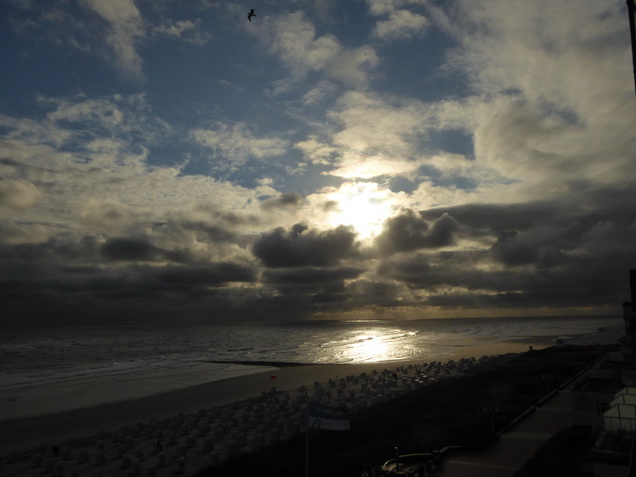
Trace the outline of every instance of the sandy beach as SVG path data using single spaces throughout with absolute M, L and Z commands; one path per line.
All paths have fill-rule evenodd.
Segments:
M 156 388 L 149 384 L 131 390 L 131 382 L 107 383 L 92 383 L 89 392 L 71 396 L 65 386 L 55 386 L 31 391 L 23 390 L 19 399 L 9 400 L 6 395 L 0 412 L 0 433 L 13 436 L 10 440 L 4 439 L 0 445 L 0 455 L 37 445 L 43 442 L 52 442 L 95 434 L 101 430 L 107 431 L 153 419 L 163 419 L 182 413 L 189 413 L 245 400 L 271 390 L 274 386 L 280 391 L 287 391 L 298 387 L 341 377 L 413 363 L 398 361 L 358 364 L 339 364 L 292 366 L 277 368 L 265 366 L 261 372 L 238 377 L 189 386 L 166 392 L 156 392 Z M 478 346 L 467 343 L 457 346 L 457 351 L 451 356 L 439 357 L 445 360 L 528 351 L 530 345 L 538 349 L 552 344 L 548 341 L 535 340 L 531 342 L 509 342 Z M 194 382 L 202 377 L 193 375 Z
M 69 399 L 63 388 L 46 389 L 37 394 L 28 394 L 14 401 L 5 401 L 7 405 L 2 407 L 1 435 L 6 436 L 0 442 L 0 457 L 14 453 L 29 454 L 29 449 L 44 448 L 99 434 L 114 433 L 122 429 L 137 426 L 141 429 L 143 423 L 176 420 L 184 421 L 182 416 L 243 402 L 249 407 L 249 400 L 265 394 L 274 387 L 280 394 L 317 383 L 321 383 L 353 376 L 421 364 L 417 363 L 392 361 L 360 364 L 301 365 L 276 368 L 266 365 L 261 372 L 228 379 L 189 386 L 166 392 L 152 392 L 153 386 L 144 387 L 148 395 L 136 396 L 128 389 L 132 383 L 93 385 L 91 392 Z M 458 343 L 455 352 L 450 356 L 440 357 L 440 361 L 524 352 L 531 348 L 538 349 L 554 345 L 553 340 L 545 338 L 535 338 L 480 346 L 469 342 Z M 604 335 L 591 337 L 596 342 L 615 342 L 621 330 L 611 330 Z M 594 343 L 588 337 L 578 337 L 575 341 Z

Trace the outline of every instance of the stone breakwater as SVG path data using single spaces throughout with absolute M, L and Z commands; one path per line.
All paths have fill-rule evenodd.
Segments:
M 179 414 L 171 418 L 136 423 L 113 432 L 102 431 L 93 436 L 56 443 L 44 443 L 35 448 L 13 453 L 0 459 L 0 474 L 7 476 L 90 476 L 103 477 L 127 475 L 138 476 L 171 476 L 177 474 L 190 475 L 210 465 L 221 463 L 230 457 L 255 450 L 304 432 L 307 426 L 307 405 L 311 401 L 331 406 L 344 407 L 353 412 L 393 399 L 400 395 L 439 380 L 458 375 L 475 364 L 496 363 L 503 355 L 482 356 L 478 361 L 474 358 L 405 365 L 329 379 L 282 392 L 274 388 L 256 397 L 224 406 L 201 410 L 191 414 Z

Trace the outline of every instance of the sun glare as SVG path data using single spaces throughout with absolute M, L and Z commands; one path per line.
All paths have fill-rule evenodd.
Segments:
M 361 334 L 351 346 L 346 350 L 346 358 L 354 362 L 374 362 L 385 361 L 391 359 L 392 351 L 391 345 L 379 335 L 369 334 Z
M 328 195 L 328 199 L 334 202 L 334 207 L 330 210 L 328 222 L 333 227 L 341 225 L 352 226 L 358 234 L 359 238 L 367 239 L 381 232 L 382 224 L 392 213 L 394 209 L 394 201 L 391 190 L 383 188 L 372 182 L 346 182 L 337 190 Z

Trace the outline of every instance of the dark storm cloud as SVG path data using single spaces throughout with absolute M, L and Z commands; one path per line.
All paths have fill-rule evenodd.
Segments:
M 379 273 L 383 276 L 406 284 L 413 289 L 424 289 L 430 292 L 434 297 L 437 292 L 441 296 L 445 295 L 458 296 L 449 290 L 456 289 L 462 289 L 462 295 L 468 290 L 474 294 L 511 294 L 525 290 L 530 286 L 536 286 L 550 274 L 531 274 L 517 269 L 503 270 L 480 269 L 477 265 L 481 263 L 488 263 L 489 256 L 487 252 L 479 251 L 474 252 L 463 251 L 461 252 L 404 254 L 384 260 L 379 267 Z
M 145 240 L 128 238 L 114 238 L 106 241 L 100 249 L 101 253 L 106 259 L 114 261 L 154 261 L 159 259 L 162 251 Z
M 536 309 L 575 307 L 606 307 L 617 312 L 622 301 L 629 296 L 627 271 L 636 264 L 636 231 L 610 224 L 598 227 L 591 227 L 574 246 L 571 242 L 571 231 L 564 227 L 562 237 L 558 233 L 543 235 L 529 228 L 526 232 L 503 234 L 491 248 L 448 252 L 408 253 L 392 256 L 382 261 L 377 270 L 379 276 L 405 285 L 414 290 L 426 290 L 426 296 L 420 303 L 452 309 L 503 307 L 531 310 Z M 618 248 L 614 240 L 608 241 L 608 236 L 614 234 L 620 236 L 626 241 Z M 546 238 L 543 243 L 537 237 Z
M 538 223 L 556 221 L 559 213 L 553 204 L 541 202 L 518 204 L 468 204 L 455 207 L 431 209 L 419 212 L 424 220 L 433 220 L 445 213 L 450 215 L 460 223 L 475 229 L 486 227 L 493 230 L 523 230 L 534 226 Z
M 519 234 L 513 231 L 508 233 L 501 233 L 497 242 L 492 247 L 493 256 L 496 260 L 509 266 L 524 265 L 538 262 L 538 249 L 517 239 Z
M 156 271 L 156 279 L 171 285 L 186 287 L 197 286 L 212 286 L 219 285 L 231 282 L 253 282 L 255 279 L 255 274 L 253 269 L 233 263 L 216 263 L 204 265 L 183 267 L 184 266 L 174 266 L 164 267 Z
M 10 244 L 0 242 L 0 258 L 4 260 L 26 262 L 36 261 L 45 263 L 51 261 L 74 261 L 83 259 L 87 259 L 97 253 L 98 245 L 96 237 L 86 236 L 77 242 L 61 238 L 54 238 L 42 243 L 32 243 Z
M 86 265 L 57 262 L 11 260 L 5 262 L 0 278 L 5 287 L 18 288 L 24 284 L 36 291 L 48 290 L 86 292 L 92 293 L 115 292 L 119 290 L 132 290 L 133 294 L 149 293 L 169 291 L 185 291 L 199 287 L 221 286 L 228 283 L 243 282 L 254 282 L 256 273 L 252 268 L 232 263 L 210 263 L 191 265 L 171 265 L 165 266 L 133 265 L 125 267 L 109 268 Z M 19 269 L 20 275 L 15 274 Z
M 386 307 L 393 307 L 405 304 L 399 300 L 403 289 L 400 285 L 394 282 L 388 283 L 387 282 L 375 281 L 361 279 L 348 284 L 346 289 L 349 301 L 348 305 L 353 309 L 357 307 L 371 307 L 377 310 Z
M 455 239 L 455 232 L 459 230 L 459 225 L 455 219 L 445 212 L 428 223 L 421 215 L 409 209 L 398 215 L 389 219 L 385 223 L 383 232 L 376 239 L 376 244 L 381 252 L 387 254 L 415 250 L 423 248 L 437 248 L 452 245 Z
M 501 232 L 491 251 L 493 259 L 508 266 L 518 266 L 534 264 L 541 268 L 550 268 L 567 263 L 568 258 L 564 251 L 551 243 L 547 242 L 537 244 L 524 240 L 523 236 L 517 232 Z
M 342 259 L 352 255 L 356 251 L 355 232 L 349 228 L 342 226 L 323 232 L 312 230 L 307 231 L 307 226 L 300 224 L 295 224 L 289 232 L 280 227 L 271 232 L 262 234 L 253 247 L 253 253 L 258 258 L 268 267 L 276 268 L 285 267 L 328 267 L 336 264 Z
M 137 261 L 156 261 L 165 260 L 175 262 L 185 262 L 190 260 L 190 255 L 187 251 L 181 250 L 176 250 L 172 251 L 164 250 L 151 244 L 147 240 L 131 238 L 110 238 L 100 248 L 100 252 L 103 257 L 110 261 L 126 261 L 130 262 Z
M 423 219 L 431 221 L 446 213 L 463 226 L 470 228 L 474 237 L 481 232 L 497 235 L 501 232 L 521 232 L 540 227 L 563 227 L 569 230 L 568 238 L 573 242 L 579 240 L 581 236 L 601 222 L 608 221 L 626 226 L 632 223 L 636 210 L 636 203 L 628 199 L 636 188 L 636 181 L 631 181 L 610 187 L 600 187 L 587 181 L 580 180 L 575 182 L 571 181 L 563 185 L 564 189 L 572 192 L 545 202 L 539 198 L 523 203 L 493 204 L 463 204 L 458 206 L 433 208 L 419 212 Z
M 464 275 L 446 276 L 447 280 L 439 280 L 436 284 L 440 291 L 433 289 L 426 302 L 431 305 L 452 308 L 472 307 L 477 308 L 516 308 L 529 311 L 535 309 L 554 309 L 573 307 L 605 307 L 613 314 L 620 311 L 621 303 L 629 296 L 628 283 L 628 268 L 621 274 L 612 274 L 610 269 L 580 269 L 572 268 L 533 273 L 520 270 L 511 270 L 491 272 L 473 271 Z M 451 293 L 442 290 L 444 281 L 450 285 L 465 288 L 459 293 Z
M 322 284 L 332 282 L 341 282 L 347 279 L 357 278 L 364 270 L 349 267 L 337 268 L 321 268 L 303 267 L 305 268 L 284 269 L 266 270 L 263 274 L 263 282 L 271 284 L 294 285 L 305 285 Z
M 263 275 L 263 282 L 274 287 L 279 295 L 296 300 L 303 300 L 306 306 L 311 308 L 327 303 L 339 303 L 344 302 L 345 280 L 357 278 L 360 274 L 361 270 L 349 268 L 317 268 L 305 267 L 303 268 L 267 270 Z
M 241 242 L 241 237 L 239 231 L 242 227 L 258 227 L 261 221 L 255 214 L 240 213 L 218 210 L 214 208 L 198 207 L 197 213 L 205 216 L 205 220 L 187 220 L 189 219 L 177 220 L 173 219 L 165 222 L 157 222 L 153 224 L 153 232 L 170 236 L 182 236 L 183 232 L 192 233 L 198 242 L 207 243 L 232 243 Z
M 191 222 L 183 224 L 184 229 L 201 233 L 205 237 L 206 241 L 217 242 L 231 242 L 236 240 L 236 234 L 221 226 L 206 224 L 202 222 Z
M 491 242 L 494 256 L 499 262 L 514 265 L 529 263 L 561 263 L 566 257 L 558 255 L 558 251 L 565 252 L 578 251 L 576 255 L 569 255 L 568 259 L 579 260 L 586 251 L 605 254 L 611 249 L 628 248 L 634 234 L 633 218 L 636 213 L 636 204 L 629 200 L 636 182 L 622 187 L 594 188 L 577 183 L 577 192 L 548 202 L 538 200 L 522 204 L 470 204 L 453 207 L 432 209 L 420 213 L 425 219 L 431 220 L 445 213 L 453 217 L 462 226 L 462 235 L 476 239 L 487 239 Z
M 378 268 L 378 274 L 383 277 L 392 279 L 414 286 L 426 288 L 436 283 L 434 279 L 434 275 L 427 257 L 422 254 L 418 254 L 410 255 L 402 255 L 396 258 L 392 258 L 382 261 Z
M 280 269 L 268 270 L 263 273 L 263 279 L 264 285 L 271 285 L 276 291 L 276 295 L 271 297 L 268 301 L 269 305 L 278 309 L 277 313 L 286 310 L 295 309 L 298 313 L 303 312 L 308 315 L 316 312 L 337 314 L 362 308 L 375 310 L 379 310 L 385 307 L 396 307 L 402 304 L 399 299 L 402 288 L 400 284 L 363 279 L 364 270 L 350 267 L 336 268 L 316 268 L 306 267 L 295 269 Z M 294 319 L 301 318 L 303 314 L 297 314 Z
M 378 268 L 378 274 L 418 290 L 426 290 L 427 296 L 422 302 L 444 308 L 484 308 L 553 309 L 571 307 L 619 310 L 620 303 L 629 297 L 627 271 L 636 266 L 636 229 L 633 224 L 635 204 L 629 200 L 633 184 L 612 188 L 594 187 L 578 182 L 575 193 L 550 202 L 538 201 L 521 204 L 473 204 L 421 211 L 422 217 L 430 221 L 445 213 L 457 220 L 461 227 L 461 238 L 474 242 L 473 250 L 409 253 L 383 260 Z
M 208 217 L 207 222 L 199 221 L 195 222 L 189 221 L 184 222 L 184 227 L 196 230 L 198 227 L 205 231 L 212 223 L 217 227 L 226 229 L 234 227 L 239 227 L 244 225 L 251 226 L 258 225 L 260 221 L 259 217 L 254 214 L 225 210 L 221 210 L 215 207 L 209 208 L 200 206 L 198 209 L 205 213 Z
M 15 323 L 42 322 L 53 320 L 89 323 L 97 321 L 124 322 L 140 320 L 145 322 L 177 320 L 185 314 L 191 318 L 204 320 L 212 314 L 228 317 L 234 312 L 238 313 L 250 298 L 248 292 L 241 298 L 230 288 L 230 284 L 255 282 L 255 270 L 249 267 L 227 262 L 186 265 L 153 266 L 136 264 L 112 268 L 81 264 L 84 260 L 78 253 L 64 261 L 50 253 L 46 256 L 40 253 L 38 259 L 33 259 L 33 254 L 13 253 L 13 258 L 4 260 L 0 275 L 0 305 L 5 319 Z M 4 245 L 3 252 L 12 248 Z M 25 247 L 13 247 L 20 251 Z

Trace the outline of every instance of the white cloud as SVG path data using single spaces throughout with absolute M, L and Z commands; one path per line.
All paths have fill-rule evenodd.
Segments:
M 322 104 L 337 93 L 337 86 L 332 82 L 328 80 L 323 80 L 316 85 L 302 96 L 302 102 L 304 106 L 313 106 Z
M 458 204 L 462 201 L 503 202 L 531 200 L 561 195 L 579 181 L 608 185 L 628 182 L 636 143 L 633 131 L 636 124 L 636 110 L 633 106 L 633 80 L 627 43 L 618 40 L 625 31 L 624 19 L 611 6 L 595 4 L 587 12 L 577 9 L 572 18 L 562 19 L 572 8 L 546 1 L 545 9 L 523 4 L 521 13 L 506 2 L 469 4 L 461 11 L 467 18 L 447 18 L 446 22 L 462 45 L 451 58 L 453 66 L 466 72 L 476 94 L 464 100 L 427 103 L 366 92 L 347 92 L 328 113 L 331 120 L 331 133 L 296 144 L 308 159 L 335 166 L 328 174 L 349 178 L 370 178 L 385 175 L 401 175 L 413 180 L 423 180 L 427 190 L 412 199 L 424 205 Z M 431 149 L 428 142 L 430 132 L 459 130 L 474 140 L 474 160 Z M 373 5 L 374 13 L 387 15 L 396 10 L 401 2 L 381 2 Z M 417 170 L 422 166 L 433 168 L 439 175 L 417 177 Z
M 46 116 L 52 121 L 70 123 L 95 124 L 112 130 L 122 124 L 124 114 L 116 102 L 110 99 L 92 99 L 86 100 L 82 98 L 78 101 L 77 99 L 65 99 L 41 100 L 42 103 L 47 103 L 55 106 L 56 109 Z
M 384 18 L 376 22 L 373 31 L 373 36 L 381 40 L 385 41 L 405 39 L 424 33 L 430 22 L 425 16 L 408 9 L 414 7 L 420 7 L 427 4 L 427 0 L 367 0 L 370 13 L 375 16 Z
M 411 37 L 419 34 L 423 34 L 429 23 L 426 17 L 418 14 L 412 13 L 406 10 L 395 10 L 390 12 L 387 20 L 378 21 L 375 26 L 373 33 L 377 38 L 384 40 L 403 39 Z
M 418 5 L 424 5 L 428 3 L 428 0 L 367 0 L 367 3 L 372 14 L 377 15 L 384 15 L 389 14 L 399 9 L 405 8 L 409 6 Z
M 454 187 L 443 186 L 437 186 L 430 181 L 421 181 L 418 185 L 417 189 L 409 195 L 409 206 L 416 210 L 424 210 L 444 206 L 452 206 L 467 203 L 478 194 Z
M 63 154 L 48 146 L 30 146 L 16 141 L 14 147 L 2 156 L 14 165 L 10 178 L 0 182 L 0 207 L 5 217 L 0 232 L 3 239 L 29 242 L 60 234 L 79 238 L 85 235 L 115 236 L 122 235 L 138 236 L 152 233 L 153 224 L 174 220 L 183 221 L 198 221 L 203 224 L 213 222 L 212 208 L 227 215 L 248 213 L 259 214 L 257 194 L 259 190 L 250 190 L 208 177 L 182 175 L 178 167 L 149 167 L 143 156 L 126 155 L 124 146 L 113 154 L 105 150 L 97 154 Z M 166 247 L 170 244 L 162 242 L 155 245 Z M 254 220 L 251 229 L 258 225 Z
M 337 170 L 328 172 L 338 176 L 368 178 L 386 175 L 406 174 L 412 172 L 418 166 L 413 160 L 416 154 L 418 138 L 425 134 L 427 113 L 425 105 L 416 101 L 409 102 L 395 98 L 385 99 L 372 93 L 348 92 L 341 97 L 335 109 L 328 113 L 334 124 L 334 131 L 331 137 L 331 147 L 338 151 Z
M 101 55 L 114 64 L 121 73 L 134 79 L 145 79 L 144 62 L 140 52 L 140 46 L 151 38 L 166 37 L 183 42 L 200 46 L 206 44 L 212 36 L 202 28 L 203 22 L 201 18 L 176 20 L 165 16 L 168 9 L 149 4 L 133 0 L 77 0 L 78 4 L 84 7 L 84 13 L 68 7 L 68 2 L 50 2 L 46 4 L 31 2 L 15 2 L 25 11 L 29 11 L 30 19 L 19 15 L 11 15 L 10 25 L 14 32 L 28 38 L 80 51 L 88 55 Z M 138 7 L 139 4 L 158 16 L 146 18 Z
M 186 20 L 179 20 L 154 27 L 153 33 L 157 35 L 165 35 L 171 38 L 180 40 L 197 45 L 203 45 L 209 41 L 210 37 L 208 33 L 201 31 L 202 22 L 200 18 L 194 21 Z
M 72 132 L 64 129 L 52 123 L 44 124 L 35 120 L 21 119 L 20 120 L 6 116 L 0 115 L 0 126 L 5 127 L 8 131 L 4 137 L 9 140 L 15 139 L 30 144 L 50 144 L 59 146 L 65 143 L 72 136 Z M 3 144 L 3 148 L 8 149 L 16 146 L 10 141 Z
M 195 141 L 209 149 L 222 161 L 227 161 L 227 165 L 221 164 L 217 166 L 222 169 L 232 169 L 246 163 L 250 157 L 258 159 L 279 156 L 285 153 L 287 149 L 287 141 L 274 137 L 258 137 L 253 134 L 246 123 L 237 123 L 232 125 L 218 122 L 213 130 L 200 128 L 193 130 L 191 134 Z
M 623 5 L 591 1 L 581 2 L 575 9 L 569 3 L 548 1 L 515 3 L 500 0 L 480 3 L 465 1 L 460 14 L 452 18 L 449 27 L 461 44 L 454 57 L 456 64 L 469 74 L 474 85 L 483 93 L 494 94 L 517 91 L 532 101 L 548 103 L 554 107 L 591 117 L 601 102 L 607 102 L 605 109 L 633 94 L 632 85 L 627 81 L 631 66 L 629 60 L 629 42 L 625 40 L 626 20 L 622 12 Z
M 116 95 L 112 97 L 95 98 L 88 100 L 82 96 L 74 98 L 38 99 L 39 105 L 50 110 L 41 120 L 8 117 L 0 115 L 0 125 L 5 129 L 4 140 L 0 148 L 5 157 L 20 157 L 23 163 L 27 164 L 42 175 L 48 174 L 51 165 L 58 167 L 63 163 L 69 165 L 74 161 L 74 154 L 84 154 L 87 159 L 97 163 L 104 157 L 110 158 L 117 157 L 122 162 L 133 156 L 136 160 L 145 160 L 150 146 L 166 138 L 171 132 L 170 127 L 164 122 L 152 115 L 142 95 L 124 96 Z
M 80 206 L 78 213 L 78 218 L 81 223 L 91 228 L 109 236 L 120 236 L 132 228 L 138 223 L 146 218 L 133 208 L 125 204 L 114 198 L 105 199 L 103 198 L 88 198 Z
M 36 186 L 30 182 L 21 180 L 8 179 L 4 179 L 0 181 L 0 217 L 17 213 L 32 207 L 41 195 Z
M 262 20 L 264 28 L 256 32 L 267 46 L 270 52 L 280 58 L 283 63 L 288 67 L 294 76 L 293 81 L 298 81 L 304 78 L 311 72 L 322 72 L 332 79 L 340 81 L 352 86 L 365 85 L 368 81 L 369 72 L 378 64 L 379 59 L 372 47 L 364 46 L 348 49 L 333 35 L 317 36 L 315 26 L 310 23 L 301 11 L 274 18 L 266 17 Z
M 329 165 L 335 160 L 335 156 L 337 156 L 338 152 L 337 148 L 326 144 L 320 141 L 317 137 L 312 135 L 307 140 L 298 142 L 293 146 L 303 152 L 305 158 L 316 164 Z
M 132 0 L 111 0 L 107 1 L 97 0 L 80 0 L 84 5 L 96 13 L 109 24 L 110 28 L 107 39 L 115 54 L 117 65 L 121 70 L 138 78 L 143 78 L 143 61 L 135 47 L 135 42 L 146 34 L 140 12 Z
M 24 11 L 28 11 L 29 19 L 18 16 L 10 21 L 13 31 L 25 37 L 61 47 L 75 49 L 87 54 L 98 54 L 108 56 L 122 73 L 137 79 L 143 78 L 143 62 L 136 48 L 139 41 L 146 36 L 145 26 L 140 13 L 133 0 L 80 0 L 76 1 L 91 14 L 88 16 L 73 8 L 69 8 L 68 2 L 49 2 L 45 3 L 23 2 L 19 5 Z M 105 55 L 105 51 L 101 43 L 105 44 L 109 53 Z
M 296 12 L 277 19 L 268 19 L 265 41 L 269 43 L 269 50 L 275 54 L 297 75 L 303 75 L 310 71 L 322 70 L 339 54 L 341 46 L 336 38 L 331 35 L 316 37 L 315 27 L 305 18 L 304 13 Z
M 455 154 L 452 161 L 439 158 L 453 155 L 442 155 L 428 144 L 429 132 L 446 129 L 469 131 L 474 122 L 471 117 L 474 113 L 472 103 L 445 102 L 430 105 L 419 101 L 364 92 L 351 91 L 341 96 L 335 107 L 327 113 L 331 121 L 331 134 L 311 135 L 304 141 L 296 142 L 295 147 L 302 151 L 308 161 L 334 167 L 324 173 L 351 179 L 356 178 L 369 179 L 384 176 L 402 176 L 414 181 L 419 179 L 418 168 L 427 165 L 438 168 L 441 175 L 452 175 L 461 171 L 463 175 L 476 178 L 478 174 L 464 157 Z
M 362 46 L 354 49 L 344 49 L 334 58 L 327 71 L 329 76 L 342 81 L 346 84 L 352 86 L 365 86 L 369 80 L 370 73 L 380 63 L 380 59 L 372 47 L 366 46 Z
M 44 105 L 54 105 L 54 110 L 40 121 L 0 117 L 0 123 L 8 131 L 0 145 L 1 170 L 4 180 L 0 181 L 0 215 L 5 216 L 0 226 L 0 237 L 13 243 L 42 241 L 59 234 L 77 238 L 86 235 L 126 235 L 137 236 L 150 233 L 153 224 L 177 218 L 205 223 L 212 220 L 209 210 L 213 207 L 227 214 L 260 213 L 258 206 L 259 196 L 277 194 L 272 188 L 263 186 L 250 190 L 203 176 L 182 175 L 181 167 L 151 167 L 148 163 L 147 148 L 164 126 L 147 120 L 146 112 L 133 108 L 121 97 L 117 107 L 105 99 L 96 102 L 67 100 L 43 101 Z M 235 142 L 232 147 L 241 148 L 239 135 L 245 139 L 249 153 L 261 158 L 277 153 L 285 142 L 256 138 L 241 126 L 233 130 Z M 90 132 L 65 128 L 75 128 L 79 124 L 90 128 Z M 208 209 L 207 213 L 195 213 L 203 204 Z M 252 221 L 250 228 L 260 230 L 256 221 Z M 57 142 L 50 138 L 65 137 Z M 232 132 L 226 131 L 231 141 Z M 118 110 L 121 115 L 111 113 Z
M 385 157 L 380 155 L 376 156 L 369 156 L 353 151 L 348 151 L 343 154 L 341 163 L 335 168 L 329 171 L 329 175 L 351 179 L 371 179 L 382 176 L 400 176 L 412 177 L 415 171 L 420 164 L 406 159 L 397 159 L 389 160 Z
M 435 16 L 461 44 L 450 57 L 450 66 L 466 74 L 474 96 L 462 102 L 445 101 L 433 105 L 440 129 L 457 128 L 473 136 L 476 159 L 463 174 L 481 183 L 472 200 L 504 202 L 536 199 L 568 193 L 575 183 L 622 184 L 631 177 L 629 170 L 636 144 L 633 131 L 636 126 L 636 110 L 633 106 L 633 82 L 623 5 L 586 1 L 574 8 L 566 2 L 529 2 L 511 3 L 506 1 L 466 2 L 446 18 Z

